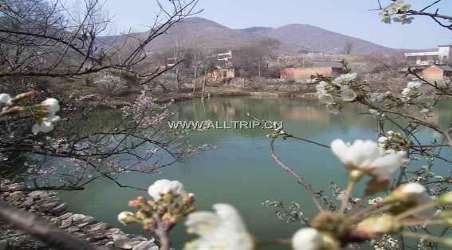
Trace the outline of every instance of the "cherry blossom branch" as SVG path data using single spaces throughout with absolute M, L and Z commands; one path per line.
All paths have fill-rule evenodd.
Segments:
M 166 224 L 162 222 L 162 221 L 158 216 L 154 216 L 154 219 L 157 225 L 155 230 L 153 232 L 157 237 L 158 239 L 160 250 L 170 250 L 171 246 L 171 242 L 169 234 L 169 230 Z
M 315 205 L 319 211 L 323 211 L 323 209 L 320 203 L 317 198 L 316 192 L 314 191 L 312 187 L 303 177 L 298 174 L 292 169 L 282 162 L 277 154 L 276 154 L 274 146 L 276 139 L 272 139 L 270 144 L 271 154 L 272 158 L 276 164 L 282 168 L 285 172 L 292 176 L 296 178 L 297 182 L 298 183 L 303 186 L 305 190 L 309 193 Z

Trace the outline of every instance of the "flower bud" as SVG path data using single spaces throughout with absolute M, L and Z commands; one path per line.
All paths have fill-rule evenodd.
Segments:
M 418 183 L 407 183 L 409 184 L 404 184 L 396 188 L 386 200 L 387 203 L 394 202 L 414 202 L 418 203 L 418 201 L 425 200 L 425 197 L 428 196 L 426 192 L 426 188 L 422 185 Z
M 351 172 L 350 170 L 349 177 L 349 181 L 352 182 L 356 182 L 360 180 L 364 175 L 364 172 L 359 170 L 352 170 Z
M 398 231 L 400 229 L 400 225 L 396 219 L 392 216 L 388 214 L 380 215 L 368 218 L 364 220 L 358 224 L 356 230 L 362 234 L 366 235 L 367 237 L 372 238 L 381 237 L 382 235 Z
M 137 212 L 135 216 L 136 216 L 137 220 L 144 220 L 148 218 L 148 216 L 144 212 L 140 210 L 140 211 Z
M 23 107 L 19 106 L 13 106 L 15 107 L 8 108 L 8 109 L 3 111 L 2 114 L 4 115 L 8 114 L 6 115 L 11 115 L 25 112 L 27 110 Z
M 438 201 L 439 205 L 451 205 L 452 203 L 452 192 L 447 192 L 449 193 L 446 193 L 442 195 L 438 198 Z
M 452 226 L 452 211 L 445 211 L 440 214 L 440 217 L 445 223 L 446 224 L 450 226 Z
M 144 197 L 141 196 L 137 198 L 137 199 L 129 201 L 128 206 L 134 208 L 138 208 L 145 205 L 146 203 L 146 199 L 145 201 Z
M 154 219 L 150 218 L 143 220 L 143 228 L 146 230 L 153 230 L 155 229 L 157 225 L 156 226 L 156 221 Z
M 172 215 L 171 213 L 167 213 L 162 216 L 162 218 L 163 222 L 167 225 L 172 225 L 176 224 L 178 216 L 176 215 Z
M 452 248 L 452 238 L 445 238 L 443 242 L 442 243 L 448 247 Z
M 194 197 L 196 196 L 192 193 L 188 193 L 188 194 L 183 196 L 183 203 L 187 205 L 190 205 L 194 203 L 195 199 Z
M 20 100 L 29 98 L 33 98 L 37 93 L 36 91 L 31 91 L 23 93 L 22 93 L 15 96 L 14 100 L 15 102 Z
M 118 216 L 118 220 L 121 224 L 125 225 L 130 224 L 137 221 L 133 213 L 132 212 L 124 211 L 125 212 L 121 212 Z

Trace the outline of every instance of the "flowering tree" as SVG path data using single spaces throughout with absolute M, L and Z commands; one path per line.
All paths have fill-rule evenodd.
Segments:
M 321 192 L 316 192 L 306 180 L 281 161 L 274 151 L 274 143 L 278 138 L 298 140 L 330 148 L 345 165 L 349 173 L 349 184 L 339 195 L 341 202 L 338 210 L 352 216 L 355 211 L 360 216 L 370 211 L 372 215 L 357 224 L 358 234 L 340 241 L 328 239 L 322 244 L 327 244 L 326 249 L 336 249 L 355 241 L 370 240 L 377 249 L 405 249 L 404 237 L 418 237 L 418 247 L 422 249 L 428 245 L 440 242 L 448 246 L 451 238 L 446 238 L 449 226 L 447 220 L 447 204 L 435 201 L 431 197 L 447 197 L 452 176 L 439 176 L 434 174 L 434 163 L 439 160 L 449 165 L 452 161 L 443 154 L 452 144 L 450 127 L 443 127 L 428 120 L 437 103 L 451 95 L 451 78 L 433 82 L 423 78 L 411 69 L 407 70 L 412 79 L 399 94 L 389 91 L 381 93 L 376 91 L 356 74 L 351 72 L 338 77 L 317 77 L 316 88 L 319 101 L 325 104 L 332 113 L 339 113 L 344 106 L 352 104 L 366 107 L 369 115 L 375 119 L 379 134 L 376 142 L 358 140 L 351 144 L 338 140 L 333 141 L 331 146 L 321 144 L 292 135 L 281 129 L 275 131 L 270 137 L 274 139 L 271 144 L 273 160 L 284 170 L 295 177 L 299 183 L 303 185 L 321 212 L 323 201 L 331 209 L 337 207 L 322 197 Z M 441 21 L 449 21 L 450 17 L 440 14 L 438 9 L 434 14 L 427 11 L 441 1 L 436 1 L 419 11 L 412 10 L 410 5 L 402 1 L 392 1 L 387 7 L 380 6 L 382 21 L 386 23 L 397 22 L 404 24 L 410 23 L 414 16 L 429 16 L 444 27 L 451 28 Z M 299 235 L 301 247 L 308 240 L 319 242 L 326 237 L 321 235 L 325 230 L 324 225 L 332 223 L 337 220 L 342 221 L 337 225 L 348 225 L 338 214 L 330 215 L 320 212 L 319 216 L 309 224 L 316 229 L 304 229 Z M 352 194 L 356 183 L 363 178 L 367 174 L 370 178 L 366 186 L 364 197 L 355 198 Z M 445 229 L 436 237 L 427 229 L 429 224 L 445 224 Z M 428 130 L 434 135 L 430 143 L 420 140 L 418 131 Z M 421 160 L 426 163 L 425 167 L 414 169 L 408 165 L 410 160 Z M 391 193 L 385 198 L 379 197 L 372 199 L 368 199 L 381 191 Z M 401 237 L 396 241 L 387 234 L 398 233 Z M 363 208 L 363 201 L 369 200 L 369 206 L 360 211 L 359 207 Z M 398 175 L 391 183 L 392 174 L 397 171 Z M 398 131 L 387 130 L 389 126 L 395 126 Z M 431 208 L 437 208 L 437 213 L 432 212 Z M 403 228 L 408 228 L 410 232 L 404 232 Z M 330 235 L 338 235 L 330 231 Z M 319 249 L 317 245 L 311 249 Z M 442 218 L 440 223 L 437 218 Z
M 191 250 L 223 249 L 230 250 L 237 249 L 246 250 L 259 249 L 264 246 L 271 244 L 291 245 L 294 250 L 303 250 L 340 249 L 354 243 L 361 243 L 366 241 L 383 239 L 389 235 L 400 234 L 409 237 L 419 238 L 452 247 L 452 239 L 434 236 L 427 234 L 418 234 L 406 229 L 410 227 L 436 225 L 450 225 L 450 211 L 446 208 L 452 204 L 452 192 L 445 193 L 435 198 L 431 198 L 422 184 L 412 182 L 400 185 L 387 196 L 374 202 L 367 206 L 362 203 L 354 204 L 350 203 L 355 184 L 361 180 L 366 175 L 372 178 L 365 196 L 376 193 L 380 190 L 387 190 L 387 184 L 392 172 L 406 162 L 405 154 L 399 152 L 395 153 L 386 153 L 380 150 L 377 143 L 370 141 L 356 141 L 352 144 L 345 144 L 342 140 L 337 140 L 332 143 L 332 150 L 344 164 L 349 173 L 349 185 L 342 199 L 342 203 L 338 211 L 328 211 L 320 207 L 320 212 L 311 222 L 309 227 L 298 230 L 290 239 L 260 240 L 254 237 L 248 230 L 238 211 L 232 206 L 228 204 L 214 204 L 214 212 L 201 211 L 194 212 L 194 195 L 185 191 L 183 186 L 179 181 L 160 180 L 151 185 L 148 191 L 150 199 L 139 197 L 129 202 L 130 207 L 138 210 L 134 212 L 125 211 L 118 214 L 118 220 L 125 225 L 135 223 L 143 225 L 144 230 L 157 238 L 161 249 L 165 250 L 170 249 L 170 230 L 187 215 L 185 223 L 188 232 L 200 236 L 185 245 L 184 249 Z M 435 207 L 445 208 L 440 212 L 433 211 Z

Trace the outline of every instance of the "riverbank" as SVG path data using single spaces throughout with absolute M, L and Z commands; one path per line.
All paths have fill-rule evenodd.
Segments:
M 244 88 L 240 88 L 229 86 L 217 86 L 215 87 L 206 87 L 204 94 L 200 91 L 192 91 L 192 89 L 187 89 L 182 91 L 160 92 L 150 92 L 156 103 L 161 104 L 184 101 L 203 98 L 207 99 L 213 97 L 244 97 L 267 98 L 294 98 L 313 99 L 317 98 L 315 92 L 306 90 L 286 90 L 286 91 L 271 89 L 263 90 L 259 90 Z M 85 107 L 99 107 L 120 108 L 133 102 L 138 95 L 138 93 L 134 93 L 120 98 L 108 97 L 101 97 L 93 94 L 80 97 L 76 102 Z
M 268 98 L 298 98 L 311 99 L 316 98 L 315 93 L 309 92 L 299 92 L 277 91 L 257 91 L 242 89 L 233 88 L 215 87 L 207 87 L 204 95 L 198 92 L 194 93 L 193 92 L 187 93 L 188 92 L 163 94 L 155 98 L 156 102 L 159 103 L 177 102 L 195 99 L 205 98 L 206 99 L 213 97 L 243 97 Z
M 157 250 L 158 248 L 153 240 L 149 240 L 143 237 L 124 233 L 120 229 L 109 226 L 108 224 L 97 220 L 91 216 L 67 211 L 67 205 L 58 198 L 56 192 L 44 191 L 34 191 L 30 192 L 24 191 L 26 187 L 24 183 L 13 183 L 4 179 L 0 179 L 0 199 L 11 205 L 34 214 L 72 235 L 96 245 L 118 250 Z M 38 250 L 49 249 L 43 244 L 35 240 L 26 234 L 0 221 L 0 250 Z

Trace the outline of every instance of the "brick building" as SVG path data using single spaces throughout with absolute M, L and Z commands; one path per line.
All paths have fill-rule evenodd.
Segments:
M 344 73 L 345 71 L 344 65 L 340 62 L 316 62 L 313 66 L 309 67 L 285 68 L 280 71 L 280 80 L 307 80 L 319 75 L 326 77 L 336 76 Z
M 421 73 L 422 77 L 426 79 L 427 80 L 442 80 L 446 78 L 447 77 L 452 77 L 452 67 L 447 65 L 432 65 L 422 70 Z
M 409 66 L 427 66 L 436 64 L 443 65 L 452 65 L 452 45 L 439 45 L 437 49 L 433 51 L 415 52 L 405 53 L 405 57 L 407 61 Z
M 207 76 L 209 82 L 219 82 L 232 79 L 235 78 L 235 69 L 233 68 L 218 68 L 209 72 Z

